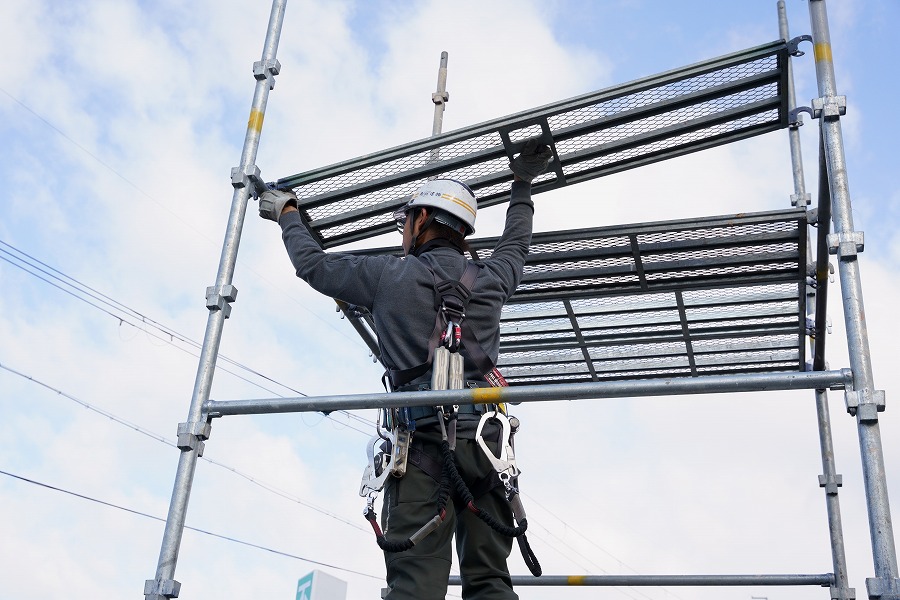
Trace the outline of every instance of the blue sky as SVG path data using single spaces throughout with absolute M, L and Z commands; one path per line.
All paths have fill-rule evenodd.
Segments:
M 8 186 L 0 217 L 0 470 L 152 515 L 165 516 L 178 452 L 152 435 L 172 440 L 187 411 L 197 363 L 191 340 L 201 341 L 206 321 L 205 288 L 214 282 L 231 196 L 229 169 L 238 163 L 253 87 L 251 65 L 260 56 L 269 10 L 267 2 L 6 0 L 0 25 L 0 136 L 0 174 Z M 776 2 L 525 1 L 517 2 L 321 2 L 289 0 L 279 54 L 283 68 L 269 102 L 258 160 L 264 178 L 271 180 L 424 137 L 430 133 L 439 52 L 449 51 L 447 131 L 777 39 Z M 533 545 L 548 574 L 829 572 L 831 568 L 811 393 L 636 399 L 521 407 L 518 445 Z M 330 565 L 322 569 L 349 582 L 348 598 L 377 597 L 383 566 L 357 496 L 371 414 L 225 418 L 217 422 L 200 465 L 187 522 L 196 527 Z M 900 497 L 900 424 L 893 403 L 897 391 L 895 298 L 900 294 L 900 200 L 895 145 L 900 133 L 890 110 L 897 90 L 897 2 L 855 0 L 828 4 L 839 92 L 848 97 L 847 117 L 842 120 L 856 227 L 867 235 L 861 264 L 876 383 L 888 396 L 881 422 L 893 509 Z M 328 298 L 322 298 L 293 276 L 275 225 L 248 215 L 234 284 L 241 290 L 223 336 L 221 360 L 211 395 L 217 399 L 379 391 L 380 371 Z M 3 476 L 0 501 L 8 518 L 0 550 L 0 576 L 10 597 L 43 600 L 86 589 L 97 598 L 137 597 L 154 572 L 163 528 L 157 521 Z M 792 191 L 785 131 L 538 196 L 536 228 L 547 230 L 784 208 Z M 317 565 L 188 531 L 177 569 L 183 598 L 292 597 L 295 580 Z M 844 413 L 842 394 L 830 394 L 850 576 L 860 598 L 873 571 L 854 420 Z M 822 598 L 823 589 L 615 588 L 602 594 L 637 599 L 735 598 Z M 830 367 L 848 366 L 837 291 L 831 295 Z M 817 96 L 810 46 L 795 64 L 799 104 Z M 808 189 L 817 194 L 815 123 L 801 128 Z M 809 33 L 808 2 L 787 0 L 792 35 Z M 503 210 L 487 208 L 480 217 L 479 236 L 497 233 Z M 14 266 L 26 257 L 43 262 L 41 278 Z M 559 597 L 594 598 L 595 590 L 560 591 Z M 512 570 L 527 572 L 517 557 Z

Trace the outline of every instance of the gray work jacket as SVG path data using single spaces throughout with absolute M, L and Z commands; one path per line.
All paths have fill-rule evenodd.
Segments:
M 435 326 L 435 296 L 433 270 L 439 280 L 461 278 L 468 260 L 454 248 L 436 247 L 418 256 L 358 256 L 348 253 L 323 251 L 304 226 L 298 213 L 290 211 L 279 219 L 284 243 L 297 275 L 318 292 L 369 309 L 374 319 L 383 361 L 388 368 L 402 370 L 420 365 L 428 360 L 428 344 Z M 515 290 L 520 280 L 532 235 L 533 209 L 530 183 L 513 181 L 504 231 L 490 257 L 476 263 L 482 266 L 474 283 L 464 323 L 475 335 L 489 358 L 496 363 L 499 350 L 499 324 L 501 308 Z M 480 381 L 484 378 L 470 361 L 466 359 L 466 379 Z

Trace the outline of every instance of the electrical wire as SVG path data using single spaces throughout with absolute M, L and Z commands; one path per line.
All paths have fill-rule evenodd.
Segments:
M 186 226 L 196 232 L 202 237 L 210 243 L 214 243 L 176 213 L 157 200 L 111 166 L 89 150 L 84 146 L 67 135 L 48 120 L 17 98 L 4 89 L 0 88 L 2 92 L 22 108 L 30 113 L 59 135 L 89 156 L 106 169 L 118 177 L 142 195 L 162 208 Z M 168 343 L 198 358 L 198 356 L 183 348 L 178 347 L 174 343 L 174 339 L 176 338 L 183 343 L 189 344 L 199 348 L 200 344 L 146 317 L 140 313 L 131 309 L 124 305 L 113 300 L 107 296 L 98 292 L 87 286 L 36 259 L 29 257 L 48 268 L 77 283 L 85 289 L 95 293 L 109 301 L 119 306 L 140 318 L 141 322 L 162 331 L 169 336 L 169 340 L 160 337 L 133 323 L 127 323 L 151 336 Z M 294 392 L 302 396 L 307 395 L 239 363 L 219 354 L 219 358 L 242 369 L 246 370 L 255 375 Z M 61 290 L 112 316 L 120 321 L 120 323 L 127 322 L 122 317 L 114 314 L 91 302 L 31 272 L 32 275 Z M 231 471 L 268 490 L 279 495 L 283 494 L 260 483 L 251 477 L 225 465 L 209 460 L 209 462 Z M 278 395 L 277 393 L 263 386 L 229 370 L 216 364 L 216 368 L 228 373 L 269 392 Z M 171 442 L 151 432 L 142 431 L 138 426 L 123 421 L 119 421 L 127 426 L 153 438 L 171 445 Z M 315 313 L 304 306 L 301 303 L 297 302 L 300 306 L 331 327 L 352 341 L 362 343 L 355 339 L 338 330 Z M 369 422 L 354 414 L 347 411 L 336 411 L 344 414 L 349 418 L 361 421 L 369 425 Z M 25 256 L 30 256 L 1 240 L 0 243 L 15 250 Z M 1 259 L 28 272 L 25 268 L 1 256 Z M 75 399 L 57 390 L 53 390 L 78 402 L 87 407 L 85 402 Z M 343 424 L 349 428 L 364 434 L 369 434 L 347 424 Z M 261 281 L 267 281 L 259 274 L 255 272 L 252 268 L 248 267 Z M 101 300 L 96 296 L 88 295 L 105 304 L 110 304 L 104 300 Z M 104 412 L 98 410 L 93 407 L 88 407 L 102 414 Z M 50 276 L 59 279 L 43 270 L 38 269 Z M 104 415 L 114 420 L 118 419 L 108 415 Z M 579 554 L 578 552 L 569 546 L 569 548 Z M 33 381 L 38 382 L 29 377 L 25 376 Z M 9 252 L 4 252 L 11 256 Z M 302 504 L 303 502 L 295 500 Z M 40 383 L 46 387 L 50 387 Z
M 115 422 L 161 443 L 177 448 L 177 444 L 164 436 L 137 425 L 65 392 L 1 363 L 0 364 L 1 369 L 28 380 L 53 392 Z M 231 472 L 247 480 L 262 489 L 364 532 L 368 530 L 327 510 L 302 499 L 226 464 L 201 456 L 202 460 Z
M 117 416 L 22 372 L 0 363 L 1 369 L 45 388 L 85 408 L 138 433 L 171 447 L 177 447 L 176 443 L 155 432 Z M 300 505 L 363 532 L 368 530 L 337 515 L 273 485 L 262 481 L 253 476 L 224 463 L 202 456 L 202 460 L 231 472 L 266 491 Z M 607 573 L 603 568 L 544 526 L 532 516 L 532 532 L 536 538 L 547 543 L 547 539 L 533 530 L 535 526 L 541 527 L 549 536 L 602 572 Z M 530 496 L 522 493 L 532 504 L 536 505 L 553 516 L 568 529 L 575 531 L 585 540 L 621 564 L 629 568 L 633 573 L 639 573 L 572 527 Z M 585 567 L 559 549 L 549 544 L 547 545 L 577 566 L 587 571 Z M 639 590 L 628 588 L 646 598 L 651 598 Z M 619 589 L 615 588 L 628 597 L 635 598 Z
M 539 507 L 558 521 L 565 527 L 567 531 L 572 531 L 585 541 L 611 558 L 634 574 L 640 574 L 638 571 L 586 536 L 577 528 L 571 526 L 552 511 L 548 509 L 529 495 L 521 492 L 519 493 L 528 500 L 529 505 L 535 505 Z M 582 558 L 586 560 L 595 568 L 605 574 L 610 573 L 593 560 L 575 548 L 562 538 L 556 535 L 549 529 L 543 525 L 538 521 L 535 523 L 542 528 L 552 538 Z M 643 591 L 628 585 L 628 589 L 645 598 L 653 598 Z M 680 597 L 666 588 L 659 588 L 668 595 L 680 600 Z M 621 588 L 615 588 L 619 591 L 630 597 L 635 597 L 623 592 Z M 541 540 L 539 535 L 534 536 Z
M 144 333 L 196 358 L 200 355 L 176 344 L 175 339 L 196 349 L 202 349 L 202 344 L 102 293 L 0 239 L 0 244 L 10 250 L 0 249 L 0 259 L 18 268 L 44 282 L 116 319 L 122 324 L 128 324 Z M 308 396 L 301 391 L 282 383 L 220 353 L 217 358 L 301 396 Z M 280 397 L 284 395 L 217 364 L 217 368 L 265 391 Z M 349 411 L 335 411 L 361 423 L 369 425 L 369 421 Z M 168 337 L 162 337 L 150 331 L 146 327 L 155 329 Z M 346 425 L 356 431 L 368 435 L 368 433 Z
M 184 219 L 177 213 L 152 196 L 84 146 L 73 139 L 36 111 L 0 86 L 0 91 L 22 108 L 31 114 L 67 141 L 86 154 L 107 170 L 133 188 L 140 194 L 160 207 L 211 245 L 215 246 L 216 242 L 208 237 Z M 324 323 L 329 327 L 352 342 L 364 345 L 362 341 L 352 337 L 335 327 L 331 323 L 296 299 L 291 297 L 295 303 L 314 317 Z M 238 259 L 238 263 L 252 273 L 261 281 L 273 287 L 272 283 L 265 278 L 251 266 Z
M 190 526 L 185 524 L 183 528 L 228 541 L 262 550 L 286 557 L 337 570 L 382 581 L 382 577 L 330 564 L 278 550 L 272 548 Z M 105 501 L 31 479 L 5 471 L 0 469 L 0 474 L 41 487 L 66 494 L 105 506 L 147 518 L 165 523 L 166 519 Z

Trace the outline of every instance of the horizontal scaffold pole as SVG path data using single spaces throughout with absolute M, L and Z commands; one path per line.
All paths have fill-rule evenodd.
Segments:
M 852 381 L 852 372 L 848 369 L 830 371 L 750 374 L 690 377 L 644 380 L 611 381 L 494 388 L 490 387 L 460 390 L 422 391 L 389 394 L 385 393 L 224 401 L 208 401 L 204 406 L 209 417 L 244 414 L 259 414 L 393 408 L 428 405 L 458 405 L 614 398 L 694 394 L 813 389 L 842 389 Z
M 589 575 L 555 576 L 544 575 L 540 577 L 511 576 L 513 586 L 693 586 L 796 586 L 809 585 L 828 586 L 832 584 L 834 579 L 833 574 L 805 574 L 745 575 L 611 575 L 593 576 Z M 449 585 L 461 585 L 460 576 L 450 576 Z

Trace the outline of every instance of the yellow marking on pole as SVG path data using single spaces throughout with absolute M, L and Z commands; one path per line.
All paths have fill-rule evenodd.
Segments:
M 264 117 L 264 113 L 263 113 L 255 108 L 251 110 L 250 115 L 248 122 L 248 128 L 257 132 L 260 132 L 262 128 Z
M 503 388 L 497 387 L 485 387 L 483 388 L 476 388 L 472 390 L 473 399 L 475 404 L 479 404 L 498 403 L 502 396 L 502 392 Z
M 573 575 L 568 577 L 568 585 L 584 585 L 585 580 L 586 576 L 579 576 Z
M 814 45 L 814 55 L 817 62 L 821 61 L 825 61 L 832 62 L 832 53 L 831 49 L 830 44 L 826 43 L 819 43 Z

